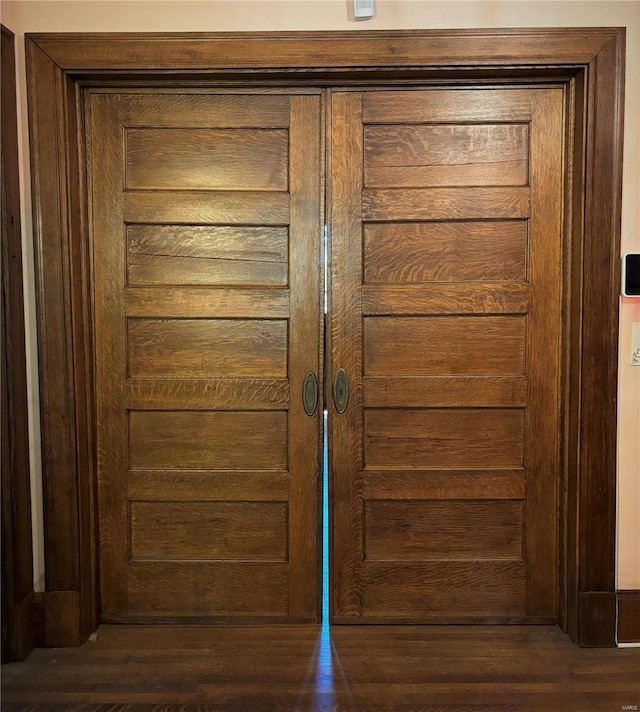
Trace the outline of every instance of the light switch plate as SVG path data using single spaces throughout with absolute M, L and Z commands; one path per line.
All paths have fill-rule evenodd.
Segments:
M 374 0 L 353 0 L 354 14 L 354 18 L 359 19 L 369 19 L 373 18 L 375 14 L 374 5 Z

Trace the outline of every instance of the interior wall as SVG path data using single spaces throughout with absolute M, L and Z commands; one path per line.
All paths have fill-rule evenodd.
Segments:
M 416 0 L 376 0 L 376 18 L 365 21 L 353 21 L 351 0 L 237 0 L 167 1 L 92 0 L 74 1 L 46 0 L 2 0 L 0 7 L 2 22 L 16 34 L 18 62 L 19 145 L 22 195 L 23 257 L 25 272 L 26 331 L 29 390 L 34 536 L 35 590 L 43 590 L 44 572 L 36 336 L 34 266 L 31 232 L 31 213 L 24 50 L 24 32 L 187 32 L 322 30 L 342 30 L 597 26 L 627 27 L 626 85 L 622 217 L 622 252 L 640 250 L 640 2 L 454 1 L 439 2 Z M 620 340 L 618 467 L 618 553 L 617 584 L 619 589 L 640 589 L 640 394 L 640 367 L 631 367 L 631 323 L 640 321 L 640 299 L 621 299 Z

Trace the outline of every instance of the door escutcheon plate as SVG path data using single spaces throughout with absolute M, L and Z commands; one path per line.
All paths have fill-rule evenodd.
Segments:
M 347 375 L 343 369 L 339 369 L 336 374 L 334 379 L 333 390 L 334 403 L 337 411 L 341 414 L 346 410 L 349 398 L 349 383 Z
M 303 382 L 302 393 L 303 406 L 305 411 L 308 416 L 312 416 L 315 412 L 318 400 L 318 382 L 314 373 L 310 371 L 306 375 Z

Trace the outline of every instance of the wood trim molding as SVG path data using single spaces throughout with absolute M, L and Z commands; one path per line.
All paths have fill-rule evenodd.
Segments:
M 43 438 L 47 592 L 77 592 L 77 616 L 70 618 L 67 641 L 82 642 L 97 623 L 96 554 L 93 493 L 94 482 L 91 367 L 84 355 L 91 352 L 91 326 L 84 230 L 82 132 L 84 87 L 190 83 L 205 85 L 249 82 L 266 86 L 310 84 L 325 86 L 398 81 L 429 82 L 530 79 L 561 81 L 566 88 L 574 120 L 567 133 L 570 138 L 567 154 L 571 182 L 567 189 L 567 225 L 571 243 L 567 294 L 568 322 L 565 355 L 566 384 L 564 445 L 565 479 L 563 625 L 574 641 L 584 646 L 615 645 L 615 546 L 617 349 L 621 189 L 622 123 L 625 38 L 624 28 L 303 33 L 177 34 L 35 34 L 26 37 L 34 210 Z
M 620 590 L 617 594 L 617 643 L 640 643 L 640 590 Z
M 72 313 L 71 276 L 69 258 L 70 236 L 68 226 L 69 199 L 66 151 L 70 138 L 65 133 L 66 112 L 63 73 L 39 48 L 29 44 L 28 87 L 31 100 L 30 129 L 32 144 L 37 149 L 32 161 L 32 187 L 38 198 L 34 200 L 33 227 L 35 242 L 38 318 L 43 447 L 45 524 L 68 517 L 65 526 L 46 526 L 45 557 L 47 590 L 73 590 L 79 583 L 77 553 L 72 546 L 64 546 L 78 541 L 78 521 L 70 516 L 77 503 L 75 395 L 72 376 L 74 365 L 71 321 Z M 56 334 L 51 333 L 54 323 Z
M 151 33 L 137 34 L 34 34 L 30 36 L 59 67 L 68 72 L 130 70 L 187 71 L 205 72 L 227 70 L 281 70 L 302 69 L 315 71 L 345 69 L 420 67 L 485 66 L 531 66 L 589 64 L 615 36 L 615 32 L 607 28 L 537 29 L 398 31 L 371 31 L 196 34 Z
M 72 647 L 78 645 L 78 641 L 83 640 L 87 636 L 82 636 L 78 628 L 80 619 L 78 614 L 80 607 L 78 591 L 52 591 L 33 594 L 34 642 L 37 647 Z
M 624 36 L 618 36 L 604 47 L 589 64 L 587 90 L 584 235 L 583 240 L 583 263 L 580 430 L 578 482 L 580 487 L 578 548 L 579 556 L 579 591 L 606 598 L 609 612 L 614 609 L 611 593 L 615 591 L 616 533 L 616 453 L 618 320 L 620 285 L 620 224 L 621 216 L 624 68 Z M 585 623 L 577 638 L 581 645 L 615 645 L 615 624 L 611 618 L 590 617 L 588 606 L 582 614 Z
M 1 486 L 2 515 L 2 663 L 24 659 L 33 647 L 32 599 L 33 583 L 28 417 L 25 341 L 20 198 L 17 128 L 15 54 L 14 34 L 2 25 L 1 51 L 2 175 L 2 329 L 0 340 L 2 344 L 2 480 Z
M 45 584 L 47 592 L 76 592 L 83 604 L 75 609 L 76 620 L 72 622 L 70 612 L 64 613 L 70 630 L 64 635 L 65 645 L 80 644 L 96 626 L 95 550 L 91 514 L 93 503 L 93 471 L 87 457 L 90 441 L 91 419 L 86 409 L 91 400 L 91 383 L 86 374 L 84 328 L 89 328 L 88 310 L 90 301 L 82 283 L 84 262 L 76 250 L 83 250 L 76 231 L 83 212 L 77 202 L 80 197 L 77 166 L 77 138 L 75 132 L 75 84 L 34 44 L 27 41 L 27 74 L 30 138 L 35 151 L 32 156 L 33 230 L 36 267 L 36 290 L 38 327 L 45 543 Z
M 579 621 L 577 641 L 581 647 L 615 647 L 616 611 L 616 599 L 615 592 L 605 591 L 595 592 L 578 592 L 578 611 Z

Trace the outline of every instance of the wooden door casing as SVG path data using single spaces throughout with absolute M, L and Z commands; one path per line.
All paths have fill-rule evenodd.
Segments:
M 333 370 L 344 368 L 350 379 L 350 401 L 345 414 L 332 413 L 332 620 L 336 622 L 556 622 L 558 617 L 558 514 L 560 403 L 563 105 L 563 89 L 472 88 L 368 92 L 335 92 L 331 104 L 331 332 Z
M 92 249 L 95 319 L 98 482 L 102 619 L 106 621 L 208 619 L 317 620 L 319 613 L 320 408 L 310 417 L 304 411 L 300 391 L 307 371 L 321 376 L 320 237 L 321 233 L 320 96 L 223 92 L 215 94 L 94 93 L 89 100 Z
M 566 180 L 564 209 L 568 256 L 566 263 L 564 379 L 562 447 L 564 492 L 561 626 L 579 646 L 615 646 L 615 598 L 616 403 L 624 85 L 625 28 L 575 28 L 203 34 L 177 33 L 29 33 L 25 39 L 33 195 L 33 226 L 36 273 L 43 469 L 46 581 L 39 612 L 47 646 L 80 645 L 98 623 L 95 473 L 95 398 L 93 386 L 92 314 L 86 226 L 87 189 L 84 167 L 87 163 L 84 116 L 90 89 L 172 86 L 264 86 L 276 92 L 284 80 L 293 85 L 317 81 L 326 86 L 388 84 L 396 79 L 425 82 L 457 80 L 542 83 L 556 82 L 566 90 Z
M 1 533 L 1 575 L 0 598 L 1 609 L 0 660 L 2 664 L 25 659 L 34 646 L 33 595 L 33 545 L 32 541 L 29 436 L 22 249 L 21 242 L 20 191 L 16 97 L 15 36 L 5 25 L 0 25 L 1 56 L 0 75 L 0 101 L 2 120 L 0 163 L 0 206 L 1 332 L 1 416 L 1 473 L 0 477 Z

